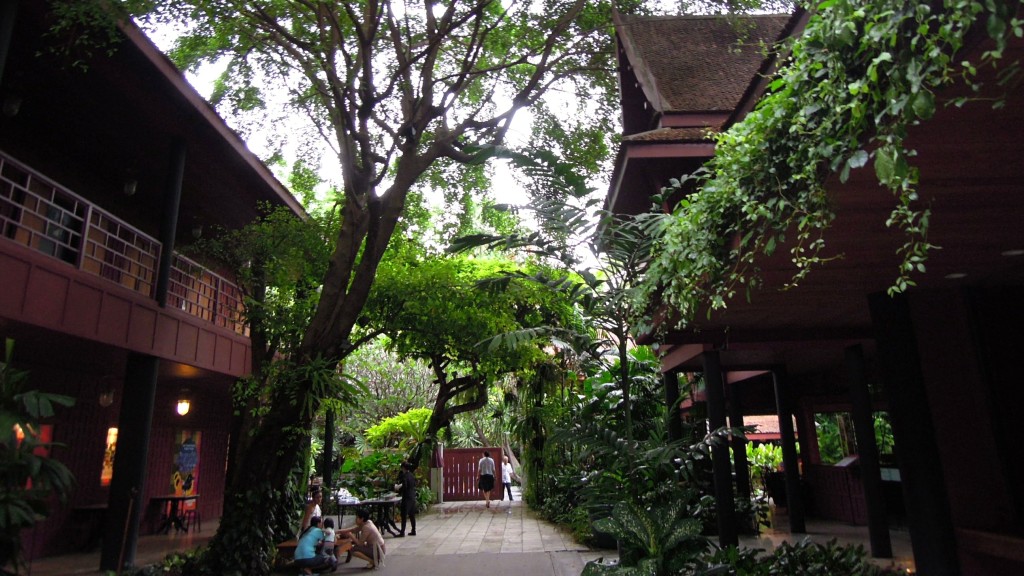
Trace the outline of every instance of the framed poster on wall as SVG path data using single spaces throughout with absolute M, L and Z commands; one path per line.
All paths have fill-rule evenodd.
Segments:
M 174 458 L 174 464 L 170 481 L 172 494 L 179 496 L 187 496 L 197 493 L 200 459 L 201 431 L 180 430 L 175 433 Z

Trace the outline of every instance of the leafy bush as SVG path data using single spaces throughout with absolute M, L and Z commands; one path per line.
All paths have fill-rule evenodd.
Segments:
M 688 573 L 697 576 L 831 576 L 841 574 L 845 576 L 879 576 L 900 574 L 894 569 L 883 569 L 868 561 L 863 547 L 839 545 L 834 539 L 822 545 L 805 540 L 795 544 L 783 543 L 770 554 L 761 554 L 762 551 L 754 549 L 738 550 L 734 547 L 715 550 L 696 561 Z
M 431 504 L 432 505 L 435 501 L 435 496 L 433 491 L 429 485 L 422 484 L 417 487 L 417 510 L 421 513 L 425 512 Z
M 371 447 L 378 448 L 392 447 L 407 451 L 413 446 L 425 440 L 428 424 L 433 411 L 427 408 L 416 408 L 386 419 L 366 430 L 365 437 L 367 442 Z
M 130 576 L 175 576 L 189 574 L 200 574 L 200 563 L 202 556 L 205 552 L 205 548 L 200 548 L 182 552 L 174 552 L 165 557 L 161 562 L 132 571 Z
M 40 420 L 54 416 L 54 405 L 69 406 L 74 404 L 74 398 L 27 389 L 28 373 L 11 367 L 14 342 L 8 338 L 6 342 L 4 362 L 0 362 L 0 481 L 4 489 L 0 493 L 0 573 L 9 565 L 18 571 L 22 563 L 22 531 L 33 527 L 38 520 L 46 518 L 55 497 L 63 503 L 73 487 L 74 479 L 67 467 L 56 460 L 36 453 L 41 449 L 46 451 L 55 444 L 44 442 L 39 436 Z
M 693 556 L 705 550 L 709 543 L 701 534 L 701 522 L 688 516 L 685 503 L 678 500 L 664 508 L 643 508 L 631 502 L 621 502 L 615 505 L 611 517 L 599 520 L 595 524 L 596 529 L 613 534 L 620 542 L 620 564 L 613 566 L 592 562 L 587 564 L 581 576 L 599 576 L 605 574 L 620 574 L 630 572 L 655 575 L 679 573 Z
M 376 496 L 380 493 L 391 489 L 403 459 L 400 453 L 388 451 L 376 451 L 364 456 L 347 458 L 342 468 L 336 486 L 348 489 L 351 494 L 361 499 L 368 499 Z

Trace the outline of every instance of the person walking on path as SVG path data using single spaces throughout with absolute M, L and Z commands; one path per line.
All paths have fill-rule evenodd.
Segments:
M 411 523 L 411 527 L 410 536 L 416 536 L 417 491 L 417 485 L 414 473 L 414 468 L 412 464 L 408 462 L 402 462 L 399 474 L 398 482 L 396 486 L 396 491 L 401 495 L 400 511 L 402 515 L 401 529 L 399 533 L 396 537 L 405 537 L 407 521 Z
M 487 509 L 490 505 L 491 491 L 493 490 L 495 482 L 495 464 L 488 451 L 484 451 L 483 456 L 478 463 L 478 469 L 479 475 L 478 488 L 483 491 Z
M 511 483 L 514 472 L 507 455 L 503 457 L 503 461 L 501 467 L 503 488 L 501 494 L 501 500 L 504 500 L 505 493 L 507 492 L 510 502 L 514 501 L 512 493 Z

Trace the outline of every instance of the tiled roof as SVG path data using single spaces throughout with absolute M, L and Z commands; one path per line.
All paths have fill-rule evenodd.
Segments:
M 618 33 L 637 76 L 656 109 L 662 112 L 716 111 L 732 111 L 765 60 L 766 48 L 776 41 L 790 19 L 790 15 L 756 15 L 728 18 L 721 16 L 673 16 L 641 17 L 619 16 Z
M 635 142 L 708 142 L 711 140 L 708 135 L 709 132 L 714 133 L 720 132 L 719 127 L 709 127 L 661 128 L 622 137 L 622 141 Z

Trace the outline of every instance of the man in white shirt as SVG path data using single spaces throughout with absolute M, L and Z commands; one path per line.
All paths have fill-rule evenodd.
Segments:
M 502 474 L 502 480 L 503 486 L 501 496 L 501 500 L 504 500 L 505 493 L 507 492 L 510 502 L 513 501 L 511 486 L 512 477 L 513 473 L 513 469 L 508 456 L 503 456 L 503 461 L 501 466 Z

